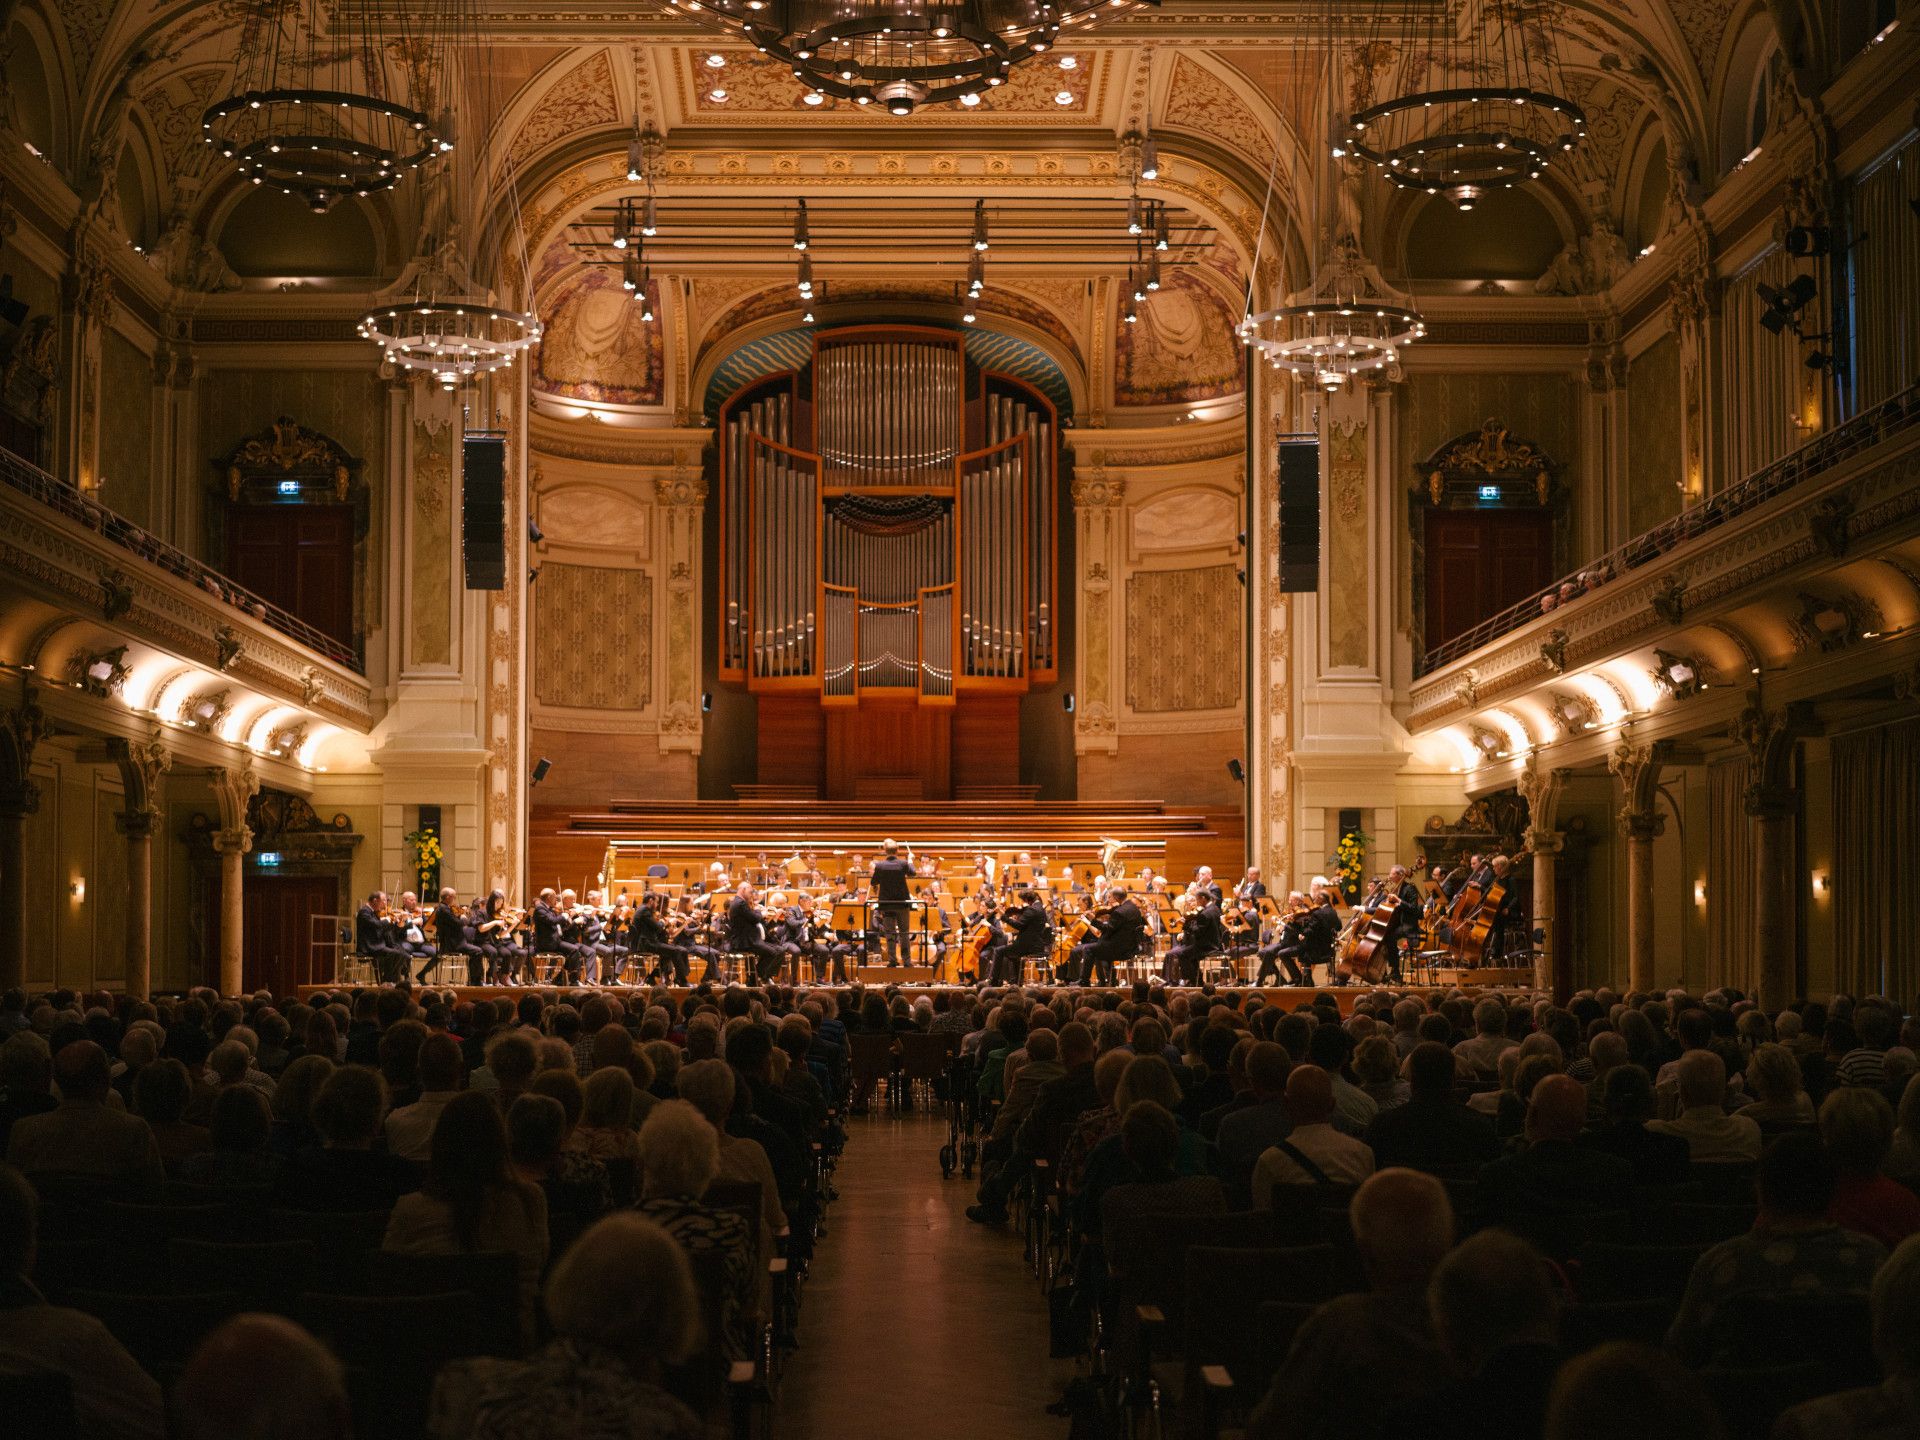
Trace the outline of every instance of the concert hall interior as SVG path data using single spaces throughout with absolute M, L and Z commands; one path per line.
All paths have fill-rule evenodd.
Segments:
M 1567 1015 L 1601 1116 L 1585 1024 L 1627 1033 L 1667 1115 L 1696 1009 L 1728 1044 L 1803 1036 L 1875 995 L 1907 1044 L 1920 972 L 1920 359 L 1920 5 L 1914 0 L 293 0 L 0 0 L 0 985 L 1 1033 L 181 1021 L 186 994 L 269 1012 L 439 991 L 466 1024 L 611 1006 L 643 1046 L 728 997 L 785 1032 L 806 987 L 978 1017 L 1027 1004 L 1150 1020 L 1199 1077 L 1208 1003 L 1264 1044 L 1292 1010 L 1361 1044 L 1406 1001 L 1471 1047 L 1474 1001 L 1500 1000 L 1529 1044 Z M 910 1172 L 947 1139 L 968 1180 L 991 1119 L 892 1070 L 873 1101 Z M 963 1219 L 968 1185 L 942 1255 L 1045 1309 L 996 1238 Z M 1241 1378 L 1213 1413 L 1193 1362 L 1178 1420 L 1292 1435 Z M 741 1423 L 849 1428 L 822 1368 Z M 1077 1424 L 1160 1425 L 1137 1377 L 1067 1396 Z M 1048 1198 L 1026 1180 L 980 1206 L 1027 1205 L 1029 1267 L 1058 1294 Z M 842 1174 L 855 1233 L 889 1245 L 883 1179 Z M 1920 1094 L 1891 1094 L 1914 1173 Z M 1027 1405 L 993 1422 L 1010 1433 L 1065 1433 Z M 828 1153 L 808 1182 L 811 1222 L 835 1187 Z M 1618 1019 L 1650 1005 L 1659 1047 Z M 858 1304 L 823 1270 L 821 1306 Z

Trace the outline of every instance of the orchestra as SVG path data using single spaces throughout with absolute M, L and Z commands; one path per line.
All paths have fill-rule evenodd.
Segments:
M 467 985 L 688 983 L 696 975 L 722 982 L 768 983 L 783 977 L 845 984 L 863 967 L 924 968 L 933 984 L 1021 984 L 1035 979 L 1116 986 L 1124 977 L 1198 986 L 1208 961 L 1256 986 L 1405 983 L 1413 957 L 1465 971 L 1497 965 L 1525 943 L 1517 854 L 1471 854 L 1462 866 L 1427 866 L 1423 888 L 1405 865 L 1392 865 L 1348 908 L 1338 885 L 1320 875 L 1276 906 L 1257 867 L 1248 867 L 1228 891 L 1201 865 L 1183 887 L 1143 864 L 1130 884 L 1107 872 L 1120 870 L 1110 846 L 1097 865 L 1054 864 L 1047 856 L 978 854 L 952 864 L 888 840 L 873 861 L 834 851 L 827 874 L 811 850 L 797 847 L 776 861 L 761 851 L 750 865 L 721 858 L 677 884 L 614 893 L 604 874 L 580 888 L 543 887 L 530 907 L 517 906 L 498 888 L 463 905 L 453 887 L 442 887 L 430 908 L 409 891 L 394 900 L 376 890 L 357 908 L 352 945 L 381 981 L 427 977 L 450 961 Z

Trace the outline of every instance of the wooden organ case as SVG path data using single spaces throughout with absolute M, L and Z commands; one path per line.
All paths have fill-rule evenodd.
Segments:
M 946 798 L 1016 786 L 1019 779 L 1019 699 L 1029 688 L 1058 678 L 1059 416 L 1046 396 L 1017 378 L 981 368 L 967 358 L 963 334 L 931 327 L 866 326 L 821 331 L 806 365 L 763 378 L 729 397 L 719 414 L 719 673 L 758 696 L 761 784 L 811 785 L 831 798 Z

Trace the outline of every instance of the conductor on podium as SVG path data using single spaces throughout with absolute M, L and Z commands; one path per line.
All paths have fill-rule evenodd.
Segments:
M 878 907 L 879 926 L 886 946 L 886 963 L 890 966 L 901 965 L 900 950 L 906 940 L 912 897 L 908 881 L 913 872 L 910 859 L 902 859 L 895 841 L 888 839 L 884 846 L 884 858 L 873 863 L 870 880 L 872 893 Z

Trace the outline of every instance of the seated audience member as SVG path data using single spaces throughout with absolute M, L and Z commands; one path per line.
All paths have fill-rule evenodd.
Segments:
M 186 1161 L 211 1149 L 212 1140 L 208 1128 L 183 1120 L 192 1094 L 192 1081 L 184 1064 L 168 1057 L 143 1068 L 135 1086 L 132 1110 L 148 1123 L 168 1174 L 177 1174 Z
M 1673 1185 L 1686 1181 L 1692 1153 L 1686 1138 L 1656 1131 L 1649 1127 L 1655 1105 L 1654 1091 L 1645 1071 L 1636 1065 L 1624 1064 L 1609 1070 L 1603 1083 L 1603 1123 L 1576 1136 L 1576 1144 L 1584 1149 L 1611 1154 L 1624 1160 L 1631 1166 L 1635 1183 L 1658 1186 Z
M 1274 1185 L 1357 1185 L 1374 1172 L 1374 1154 L 1363 1142 L 1335 1130 L 1331 1076 L 1317 1065 L 1296 1066 L 1289 1075 L 1286 1088 L 1287 1109 L 1293 1125 L 1289 1134 L 1264 1151 L 1254 1170 L 1251 1198 L 1255 1209 L 1270 1209 Z
M 249 1085 L 232 1085 L 223 1090 L 216 1101 L 210 1127 L 211 1149 L 183 1160 L 177 1172 L 180 1179 L 198 1184 L 235 1188 L 270 1187 L 278 1180 L 282 1161 L 269 1147 L 273 1123 L 269 1103 L 264 1093 Z
M 1613 1341 L 1568 1362 L 1554 1383 L 1546 1414 L 1545 1440 L 1721 1440 L 1721 1418 L 1701 1382 L 1674 1358 L 1647 1345 Z
M 1740 1113 L 1729 1114 L 1724 1111 L 1727 1075 L 1725 1061 L 1711 1049 L 1688 1050 L 1673 1066 L 1680 1111 L 1674 1120 L 1649 1122 L 1647 1128 L 1656 1133 L 1676 1135 L 1687 1140 L 1693 1162 L 1749 1162 L 1759 1159 L 1762 1142 L 1760 1126 Z
M 1397 1435 L 1421 1432 L 1454 1440 L 1478 1440 L 1491 1432 L 1511 1440 L 1541 1435 L 1549 1395 L 1563 1357 L 1557 1343 L 1557 1306 L 1549 1264 L 1530 1244 L 1506 1231 L 1489 1228 L 1464 1241 L 1439 1262 L 1427 1290 L 1435 1336 L 1453 1374 L 1452 1382 L 1399 1412 L 1389 1432 Z M 1485 1410 L 1489 1397 L 1497 1397 L 1497 1421 Z
M 1484 1079 L 1496 1077 L 1500 1056 L 1507 1050 L 1515 1047 L 1520 1043 L 1507 1036 L 1507 1013 L 1505 1003 L 1495 997 L 1489 996 L 1480 1000 L 1474 1007 L 1472 1014 L 1476 1035 L 1453 1046 L 1453 1053 Z
M 565 1148 L 570 1129 L 565 1099 L 540 1089 L 538 1080 L 535 1091 L 521 1097 L 507 1115 L 509 1151 L 516 1176 L 540 1187 L 546 1195 L 551 1253 L 560 1253 L 572 1239 L 612 1208 L 611 1188 L 605 1166 L 578 1151 Z M 578 1102 L 578 1082 L 570 1073 L 563 1076 L 574 1085 Z
M 1377 1116 L 1403 1104 L 1410 1098 L 1410 1083 L 1400 1076 L 1401 1059 L 1391 1039 L 1381 1033 L 1364 1038 L 1355 1048 L 1351 1066 L 1362 1092 L 1375 1102 Z
M 1782 1415 L 1773 1432 L 1773 1440 L 1909 1440 L 1920 1433 L 1920 1236 L 1905 1240 L 1873 1277 L 1870 1296 L 1874 1353 L 1886 1377 L 1880 1385 L 1845 1391 L 1796 1406 Z
M 1534 1240 L 1555 1260 L 1567 1259 L 1578 1239 L 1564 1222 L 1568 1217 L 1629 1210 L 1633 1198 L 1634 1169 L 1621 1157 L 1575 1144 L 1586 1116 L 1586 1092 L 1581 1084 L 1567 1075 L 1547 1075 L 1534 1086 L 1525 1117 L 1525 1148 L 1490 1162 L 1479 1173 L 1478 1197 L 1485 1219 L 1491 1224 L 1504 1225 Z
M 1819 1132 L 1836 1172 L 1833 1196 L 1826 1217 L 1845 1229 L 1868 1235 L 1890 1249 L 1920 1231 L 1920 1196 L 1882 1173 L 1895 1129 L 1894 1113 L 1882 1095 L 1870 1088 L 1842 1086 L 1828 1095 L 1819 1110 Z
M 1343 1072 L 1354 1049 L 1352 1037 L 1337 1022 L 1315 1026 L 1307 1045 L 1307 1062 L 1328 1074 L 1335 1109 L 1333 1123 L 1342 1133 L 1358 1138 L 1379 1112 L 1379 1105 L 1357 1085 L 1348 1080 Z
M 343 1368 L 326 1347 L 293 1321 L 271 1314 L 244 1314 L 224 1322 L 199 1345 L 177 1384 L 173 1399 L 176 1440 L 349 1440 L 353 1427 Z
M 1183 1176 L 1211 1173 L 1206 1146 L 1197 1131 L 1179 1120 L 1178 1107 L 1182 1092 L 1170 1066 L 1159 1053 L 1133 1055 L 1116 1087 L 1114 1106 L 1121 1123 L 1134 1105 L 1151 1100 L 1175 1116 L 1180 1144 L 1175 1170 Z M 1088 1156 L 1076 1215 L 1088 1235 L 1098 1236 L 1102 1200 L 1107 1189 L 1135 1178 L 1125 1154 L 1120 1122 Z M 969 1211 L 969 1218 L 980 1218 Z
M 420 1042 L 412 1065 L 421 1094 L 412 1103 L 395 1107 L 385 1116 L 384 1131 L 388 1153 L 411 1162 L 424 1164 L 429 1157 L 433 1128 L 446 1104 L 460 1091 L 466 1069 L 460 1043 L 450 1034 L 431 1034 Z
M 1711 1247 L 1695 1264 L 1680 1307 L 1666 1340 L 1669 1347 L 1688 1365 L 1753 1366 L 1779 1358 L 1768 1339 L 1748 1333 L 1737 1302 L 1743 1295 L 1815 1291 L 1864 1294 L 1887 1251 L 1870 1237 L 1841 1228 L 1826 1217 L 1835 1187 L 1835 1171 L 1817 1136 L 1807 1131 L 1780 1136 L 1768 1147 L 1758 1170 L 1759 1212 L 1752 1232 Z
M 1896 1043 L 1901 1018 L 1891 1007 L 1880 1001 L 1863 1001 L 1854 1011 L 1853 1021 L 1858 1043 L 1842 1055 L 1835 1066 L 1834 1073 L 1839 1085 L 1879 1090 L 1885 1081 L 1885 1054 Z
M 1231 1196 L 1237 1199 L 1249 1196 L 1254 1167 L 1268 1148 L 1291 1132 L 1292 1122 L 1286 1108 L 1285 1087 L 1294 1064 L 1285 1048 L 1273 1041 L 1256 1041 L 1250 1046 L 1244 1063 L 1248 1102 L 1230 1110 L 1220 1118 L 1215 1137 L 1215 1164 Z
M 1777 1042 L 1757 1046 L 1748 1060 L 1745 1072 L 1747 1091 L 1754 1099 L 1739 1112 L 1766 1130 L 1777 1130 L 1815 1123 L 1815 1111 L 1811 1098 L 1806 1091 L 1798 1060 L 1786 1046 Z
M 1413 1170 L 1392 1167 L 1375 1173 L 1355 1193 L 1349 1217 L 1369 1289 L 1325 1302 L 1303 1322 L 1262 1403 L 1249 1420 L 1247 1440 L 1367 1440 L 1384 1437 L 1389 1413 L 1445 1386 L 1447 1367 L 1435 1338 L 1425 1295 L 1435 1269 L 1454 1243 L 1454 1215 L 1446 1189 L 1437 1179 Z M 1364 1387 L 1351 1384 L 1355 1374 L 1368 1377 Z
M 756 1308 L 760 1285 L 755 1270 L 756 1247 L 748 1224 L 738 1213 L 709 1206 L 702 1199 L 718 1172 L 719 1154 L 714 1128 L 690 1102 L 666 1102 L 653 1109 L 639 1135 L 645 1163 L 638 1214 L 662 1227 L 687 1254 L 716 1253 L 722 1257 L 725 1290 L 722 1306 L 722 1335 L 716 1338 L 730 1359 L 749 1359 L 755 1354 Z
M 48 1113 L 55 1109 L 57 1102 L 52 1093 L 52 1058 L 46 1040 L 30 1030 L 21 1030 L 9 1036 L 0 1047 L 0 1155 L 4 1155 L 13 1123 L 22 1117 Z
M 1129 1108 L 1120 1126 L 1121 1146 L 1133 1178 L 1108 1188 L 1102 1198 L 1102 1235 L 1115 1236 L 1114 1226 L 1138 1216 L 1188 1214 L 1198 1216 L 1225 1213 L 1225 1193 L 1218 1179 L 1210 1175 L 1179 1176 L 1176 1171 L 1181 1133 L 1175 1116 L 1156 1102 L 1143 1100 Z
M 1383 1111 L 1368 1128 L 1364 1138 L 1380 1167 L 1398 1166 L 1424 1170 L 1484 1164 L 1501 1150 L 1491 1121 L 1454 1100 L 1455 1058 L 1444 1045 L 1428 1041 L 1417 1044 L 1406 1063 L 1410 1096 L 1405 1104 Z
M 293 1060 L 279 1078 L 271 1104 L 274 1118 L 273 1147 L 283 1158 L 320 1143 L 318 1133 L 312 1126 L 311 1113 L 314 1099 L 336 1067 L 332 1058 L 315 1054 L 303 1054 Z
M 142 1024 L 136 1024 L 129 1028 L 118 1044 L 118 1063 L 113 1069 L 112 1088 L 119 1097 L 123 1108 L 131 1110 L 132 1092 L 139 1072 L 158 1058 L 160 1039 L 164 1033 Z M 0 1153 L 4 1152 L 6 1120 L 0 1117 Z M 4 1078 L 0 1076 L 0 1086 L 4 1086 Z M 0 1070 L 5 1063 L 0 1059 Z
M 694 1106 L 714 1131 L 718 1150 L 716 1178 L 760 1184 L 762 1197 L 762 1228 L 758 1253 L 769 1254 L 773 1236 L 789 1226 L 776 1179 L 766 1152 L 757 1140 L 728 1133 L 727 1124 L 736 1108 L 738 1083 L 735 1071 L 722 1060 L 702 1060 L 681 1067 L 676 1081 L 680 1097 Z M 641 1156 L 643 1170 L 650 1160 L 642 1137 Z
M 1906 1083 L 1898 1107 L 1894 1136 L 1884 1168 L 1888 1175 L 1920 1194 L 1920 1074 Z
M 638 1168 L 640 1152 L 633 1117 L 637 1089 L 632 1074 L 625 1068 L 608 1067 L 596 1070 L 588 1076 L 583 1086 L 583 1108 L 580 1122 L 568 1139 L 568 1146 L 602 1162 L 616 1161 Z
M 538 1287 L 548 1254 L 546 1202 L 540 1188 L 517 1179 L 510 1169 L 506 1128 L 498 1106 L 483 1092 L 465 1092 L 445 1106 L 435 1129 L 426 1178 L 417 1192 L 401 1196 L 394 1206 L 381 1248 L 402 1253 L 446 1254 L 511 1252 L 518 1258 L 522 1335 L 529 1340 L 535 1333 Z
M 38 1198 L 23 1174 L 12 1166 L 0 1165 L 0 1374 L 53 1372 L 71 1379 L 79 1440 L 160 1440 L 167 1434 L 161 1390 L 98 1319 L 76 1310 L 50 1305 L 30 1279 L 35 1265 L 38 1228 Z M 0 1431 L 8 1430 L 9 1420 L 0 1414 Z
M 163 1162 L 153 1132 L 142 1118 L 108 1106 L 107 1097 L 112 1085 L 107 1052 L 91 1040 L 73 1040 L 58 1051 L 53 1062 L 54 1079 L 62 1098 L 55 1110 L 15 1120 L 10 1133 L 6 1160 L 29 1177 L 53 1173 L 94 1178 L 121 1194 L 137 1195 L 155 1192 L 164 1180 Z
M 300 1151 L 291 1158 L 282 1177 L 277 1203 L 287 1208 L 324 1212 L 362 1212 L 389 1209 L 398 1197 L 419 1188 L 419 1170 L 415 1166 L 375 1147 L 386 1106 L 386 1084 L 377 1072 L 356 1064 L 334 1069 L 313 1100 L 310 1118 L 321 1145 Z
M 526 1362 L 486 1358 L 456 1360 L 444 1368 L 436 1381 L 428 1428 L 432 1440 L 525 1440 L 538 1435 L 570 1440 L 697 1440 L 704 1432 L 698 1417 L 659 1385 L 662 1366 L 688 1360 L 700 1342 L 700 1310 L 689 1265 L 679 1245 L 661 1227 L 635 1214 L 604 1218 L 584 1234 L 555 1265 L 545 1287 L 545 1305 L 554 1340 Z
M 1077 1198 L 1085 1188 L 1088 1163 L 1102 1142 L 1118 1132 L 1121 1117 L 1116 1101 L 1120 1084 L 1134 1058 L 1126 1048 L 1113 1048 L 1100 1055 L 1094 1065 L 1095 1092 L 1099 1103 L 1076 1118 L 1061 1152 L 1057 1182 L 1062 1193 Z

